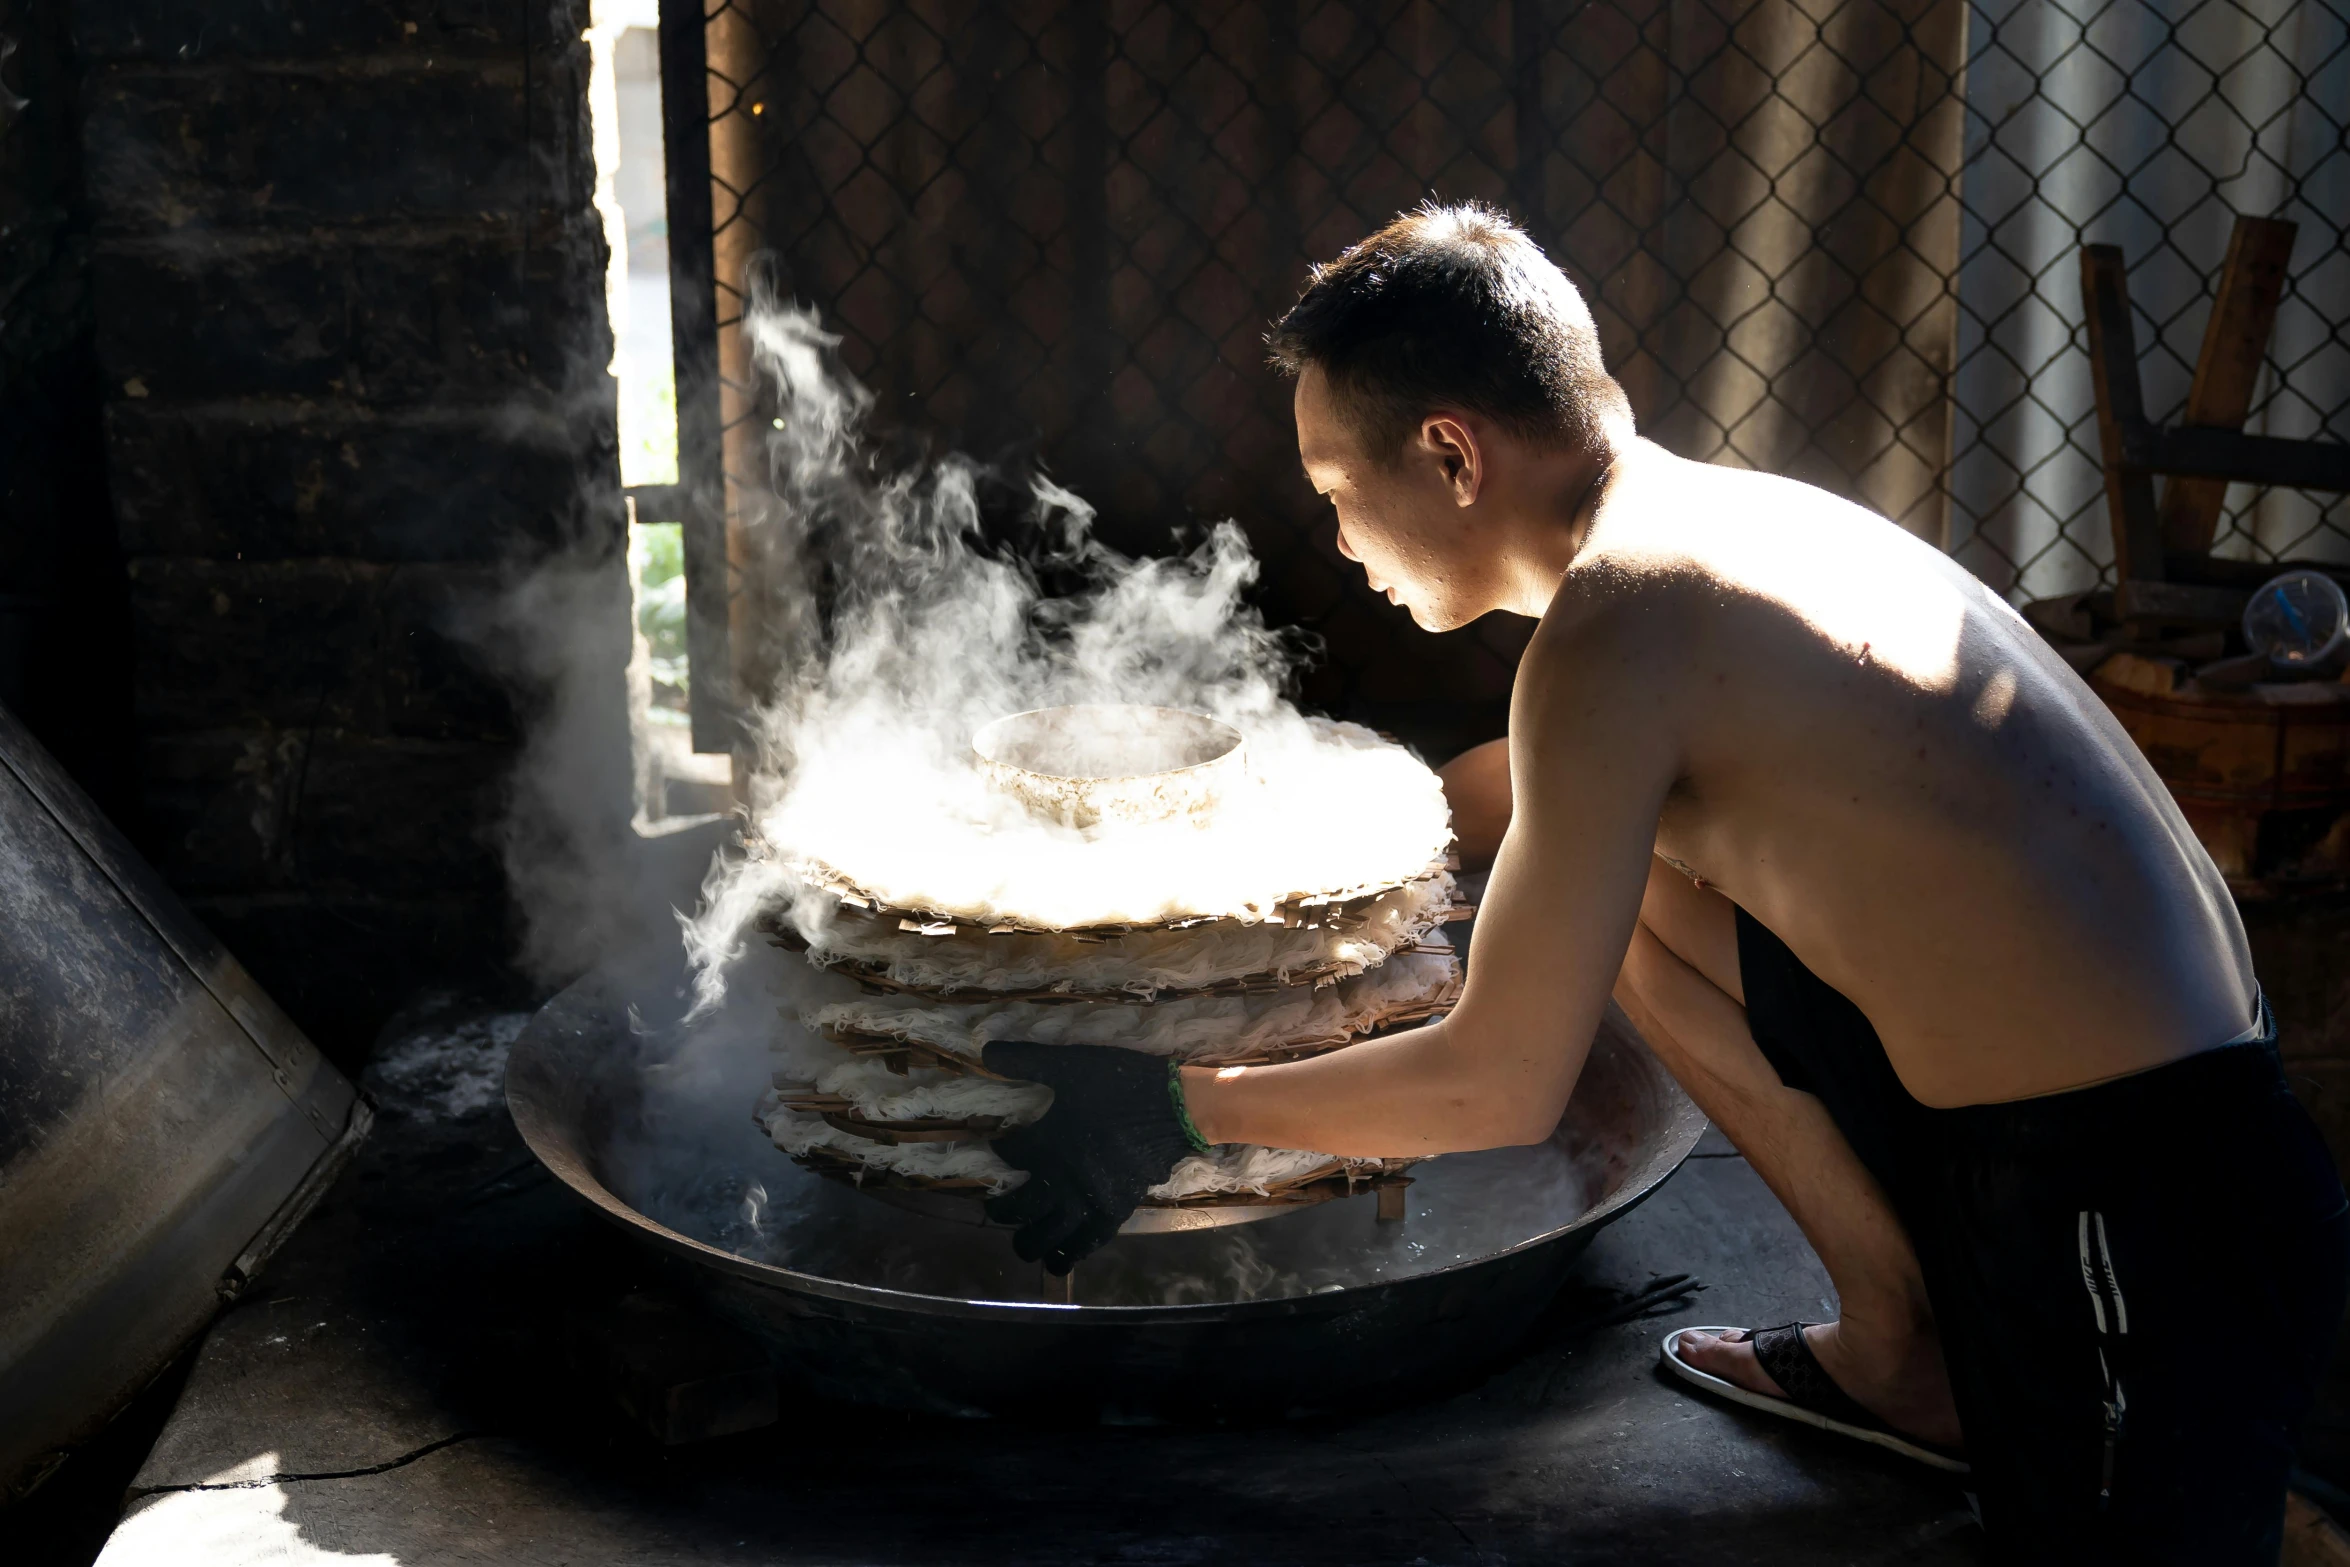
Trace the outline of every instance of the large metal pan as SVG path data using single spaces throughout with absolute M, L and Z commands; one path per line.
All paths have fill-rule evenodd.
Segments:
M 629 997 L 612 981 L 593 975 L 550 1001 L 517 1042 L 508 1065 L 507 1100 L 522 1137 L 547 1168 L 607 1218 L 676 1263 L 679 1276 L 713 1306 L 762 1337 L 785 1374 L 823 1396 L 952 1414 L 1073 1413 L 1123 1419 L 1225 1418 L 1358 1407 L 1458 1379 L 1510 1352 L 1598 1229 L 1631 1209 L 1681 1164 L 1706 1122 L 1612 1008 L 1569 1109 L 1549 1145 L 1440 1159 L 1420 1168 L 1405 1222 L 1379 1226 L 1370 1199 L 1335 1201 L 1236 1231 L 1122 1238 L 1077 1271 L 1073 1302 L 1057 1303 L 1039 1272 L 1016 1263 L 1002 1234 L 910 1215 L 795 1167 L 768 1147 L 751 1191 L 773 1208 L 799 1203 L 799 1229 L 762 1261 L 650 1217 L 612 1189 L 631 1183 L 619 1149 L 639 1131 L 640 1036 L 629 1027 Z M 1208 1247 L 1254 1247 L 1240 1265 L 1259 1271 L 1252 1288 L 1221 1281 L 1226 1297 L 1167 1304 L 1094 1304 L 1160 1288 L 1173 1300 Z M 1565 1162 L 1587 1178 L 1572 1191 L 1545 1176 Z

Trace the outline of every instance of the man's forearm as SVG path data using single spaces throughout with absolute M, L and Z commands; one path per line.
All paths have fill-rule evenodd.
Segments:
M 1554 1062 L 1548 1071 L 1495 1070 L 1457 1048 L 1453 1018 L 1386 1039 L 1367 1042 L 1305 1061 L 1273 1066 L 1183 1069 L 1182 1084 L 1192 1122 L 1206 1141 L 1249 1143 L 1364 1158 L 1420 1156 L 1540 1141 L 1552 1131 L 1574 1074 L 1559 1086 Z
M 1476 872 L 1492 865 L 1510 823 L 1513 806 L 1507 739 L 1488 742 L 1461 753 L 1438 770 L 1455 828 L 1456 849 L 1465 868 Z

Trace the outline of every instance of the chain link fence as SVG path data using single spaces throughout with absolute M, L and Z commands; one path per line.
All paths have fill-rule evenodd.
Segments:
M 1784 3 L 1348 0 L 1278 4 L 953 4 L 912 0 L 725 0 L 707 13 L 712 214 L 729 471 L 753 483 L 762 422 L 731 333 L 753 261 L 844 335 L 844 359 L 910 427 L 983 456 L 1041 464 L 1101 507 L 1106 532 L 1129 547 L 1159 547 L 1180 528 L 1230 515 L 1247 529 L 1266 569 L 1260 596 L 1270 617 L 1317 632 L 1328 649 L 1304 693 L 1317 704 L 1395 729 L 1437 753 L 1499 732 L 1524 624 L 1498 618 L 1443 638 L 1420 636 L 1336 554 L 1328 512 L 1297 472 L 1286 385 L 1264 367 L 1261 335 L 1301 286 L 1307 268 L 1428 195 L 1507 206 L 1585 289 L 1644 429 L 1686 455 L 1790 472 L 1863 500 L 1926 535 L 1940 536 L 1951 345 L 1963 8 L 1958 0 L 1805 6 Z
M 2093 585 L 2109 559 L 2074 257 L 2088 239 L 2124 245 L 2141 314 L 2151 412 L 2180 403 L 2234 210 L 2295 217 L 2304 225 L 2254 428 L 2281 435 L 2340 434 L 2350 399 L 2340 215 L 2346 211 L 2344 0 L 1589 0 L 1279 0 L 1275 1 L 718 0 L 705 14 L 711 248 L 698 288 L 715 292 L 726 468 L 737 485 L 763 483 L 757 407 L 734 328 L 752 265 L 842 333 L 844 358 L 906 429 L 1015 467 L 1038 463 L 1096 503 L 1114 543 L 1154 549 L 1183 527 L 1234 516 L 1262 558 L 1267 615 L 1318 633 L 1328 648 L 1304 695 L 1443 752 L 1499 732 L 1525 623 L 1497 618 L 1439 639 L 1419 635 L 1336 554 L 1328 512 L 1297 472 L 1286 385 L 1264 367 L 1260 337 L 1319 261 L 1422 198 L 1481 198 L 1510 208 L 1586 293 L 1644 432 L 1682 455 L 1787 473 L 1851 497 L 1952 550 L 1996 587 L 2021 597 Z M 2346 543 L 2341 513 L 2292 495 L 2234 496 L 2222 552 L 2325 554 Z
M 2111 537 L 2101 476 L 2077 257 L 2086 242 L 2119 244 L 2126 258 L 2149 416 L 2170 423 L 2182 409 L 2235 215 L 2274 216 L 2299 224 L 2285 291 L 2248 430 L 2288 438 L 2350 438 L 2350 104 L 2350 5 L 2341 0 L 1975 0 L 1969 15 L 1958 344 L 1953 390 L 1950 549 L 1977 574 L 2020 601 L 2111 584 Z M 2350 562 L 2350 501 L 2236 484 L 2231 490 L 2214 553 L 2239 559 Z

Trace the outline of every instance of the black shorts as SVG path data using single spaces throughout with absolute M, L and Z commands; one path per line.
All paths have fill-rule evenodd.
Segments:
M 2350 1207 L 2324 1142 L 2287 1087 L 2272 1038 L 2213 1049 L 2148 1072 L 2078 1090 L 2000 1104 L 1938 1110 L 1921 1105 L 1901 1086 L 1873 1027 L 1853 1003 L 1812 974 L 1774 934 L 1739 910 L 1738 950 L 1751 1033 L 1785 1085 L 1817 1096 L 1891 1199 L 1917 1249 L 1949 1366 L 1987 1534 L 2007 1559 L 2198 1564 L 2275 1563 L 2296 1427 L 2329 1359 L 2350 1287 Z

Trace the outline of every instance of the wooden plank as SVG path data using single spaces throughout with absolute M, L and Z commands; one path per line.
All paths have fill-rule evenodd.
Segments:
M 2280 1559 L 2280 1567 L 2350 1567 L 2350 1537 L 2317 1506 L 2298 1491 L 2288 1492 L 2283 1550 Z
M 2186 427 L 2157 428 L 2142 425 L 2122 432 L 2123 462 L 2142 476 L 2154 473 L 2211 478 L 2334 492 L 2350 492 L 2350 444 L 2247 435 L 2235 431 Z
M 2310 563 L 2297 561 L 2265 561 L 2237 560 L 2176 552 L 2167 554 L 2167 581 L 2252 590 L 2272 579 L 2282 571 Z M 2346 568 L 2320 566 L 2316 568 L 2338 574 Z
M 2227 628 L 2238 624 L 2251 595 L 2248 591 L 2232 588 L 2124 579 L 2116 587 L 2116 613 L 2123 620 L 2181 626 Z
M 2150 473 L 2133 463 L 2127 438 L 2146 426 L 2122 255 L 2117 246 L 2089 245 L 2081 251 L 2082 282 L 2102 460 L 2112 530 L 2117 580 L 2159 580 L 2164 569 L 2162 542 Z
M 686 594 L 689 716 L 695 752 L 728 752 L 738 736 L 729 615 L 731 584 L 726 550 L 724 457 L 720 399 L 713 202 L 709 152 L 709 92 L 704 10 L 700 0 L 660 0 L 658 33 L 661 74 L 666 207 L 680 483 L 671 508 L 680 524 Z
M 2239 216 L 2236 220 L 2181 422 L 2185 426 L 2238 431 L 2248 415 L 2274 322 L 2297 227 L 2290 221 Z M 2167 548 L 2200 553 L 2209 551 L 2228 487 L 2225 479 L 2178 476 L 2164 487 L 2159 522 Z
M 633 508 L 632 520 L 639 524 L 680 524 L 687 514 L 688 499 L 682 485 L 643 485 L 627 487 L 624 493 Z

